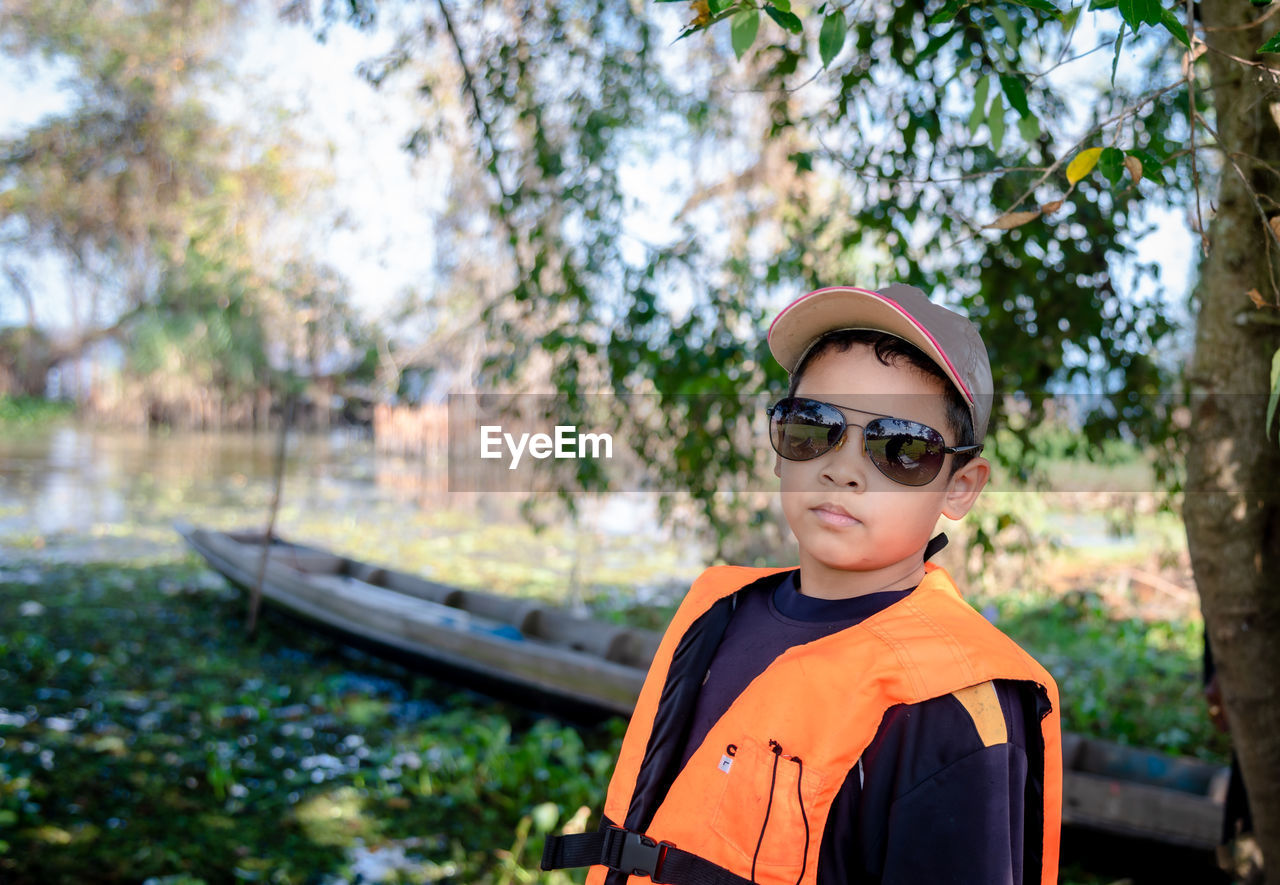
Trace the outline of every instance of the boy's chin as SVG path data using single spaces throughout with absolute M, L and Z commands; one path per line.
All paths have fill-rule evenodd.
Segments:
M 922 563 L 919 557 L 908 557 L 904 558 L 863 556 L 857 557 L 810 555 L 801 557 L 802 566 L 806 561 L 811 565 L 829 571 L 847 573 L 851 576 L 896 571 L 913 568 Z

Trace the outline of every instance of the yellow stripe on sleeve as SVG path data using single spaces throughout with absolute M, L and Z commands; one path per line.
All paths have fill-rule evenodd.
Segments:
M 980 739 L 985 747 L 1007 742 L 1008 738 L 1006 721 L 993 682 L 989 681 L 953 692 L 954 696 L 958 699 L 972 718 Z

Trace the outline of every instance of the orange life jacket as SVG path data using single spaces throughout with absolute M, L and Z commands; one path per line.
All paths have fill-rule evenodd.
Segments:
M 1062 781 L 1058 691 L 1052 678 L 1035 660 L 965 603 L 945 570 L 928 563 L 926 577 L 913 593 L 856 625 L 784 652 L 737 697 L 674 779 L 644 832 L 649 839 L 665 842 L 759 884 L 815 882 L 822 835 L 834 798 L 876 733 L 886 710 L 897 704 L 914 704 L 958 691 L 982 733 L 985 714 L 976 711 L 985 697 L 963 691 L 995 679 L 1030 681 L 1042 688 L 1050 709 L 1039 725 L 1043 744 L 1043 828 L 1038 876 L 1027 868 L 1027 879 L 1047 885 L 1057 881 Z M 623 826 L 639 778 L 673 655 L 689 627 L 719 600 L 764 577 L 786 570 L 727 567 L 711 567 L 696 580 L 659 647 L 632 717 L 607 794 L 604 815 Z M 591 868 L 587 885 L 602 885 L 609 870 L 599 864 Z M 1003 742 L 1004 721 L 997 704 L 999 741 Z M 629 883 L 648 882 L 633 875 Z

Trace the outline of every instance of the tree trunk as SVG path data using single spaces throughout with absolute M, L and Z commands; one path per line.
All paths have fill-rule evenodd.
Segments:
M 1280 94 L 1267 72 L 1232 61 L 1222 53 L 1253 60 L 1276 59 L 1255 53 L 1276 25 L 1231 30 L 1259 17 L 1258 9 L 1238 0 L 1204 0 L 1200 5 L 1211 49 L 1205 56 L 1212 80 L 1196 87 L 1210 87 L 1222 154 L 1215 214 L 1209 230 L 1211 249 L 1202 267 L 1195 352 L 1189 376 L 1193 414 L 1187 457 L 1187 487 L 1184 509 L 1191 559 L 1232 736 L 1249 795 L 1256 837 L 1267 865 L 1266 883 L 1280 883 L 1280 587 L 1280 446 L 1267 438 L 1264 423 L 1271 357 L 1280 345 L 1280 326 L 1257 321 L 1265 312 L 1254 307 L 1246 293 L 1255 288 L 1273 302 L 1280 298 L 1270 282 L 1280 251 L 1268 238 L 1254 195 L 1271 208 L 1280 197 L 1280 133 L 1270 111 Z

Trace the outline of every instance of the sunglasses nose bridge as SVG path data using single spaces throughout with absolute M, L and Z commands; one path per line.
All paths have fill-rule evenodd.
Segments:
M 837 451 L 841 449 L 852 434 L 856 431 L 862 438 L 864 444 L 863 447 L 865 450 L 865 437 L 864 433 L 865 429 L 863 425 L 852 423 L 845 420 L 843 428 L 838 439 L 832 448 L 832 451 Z

